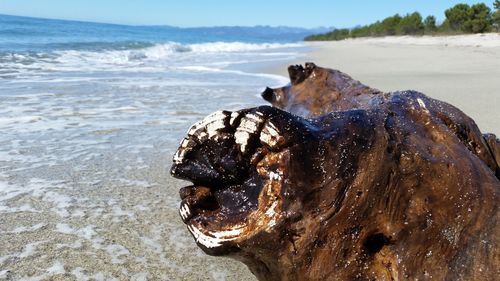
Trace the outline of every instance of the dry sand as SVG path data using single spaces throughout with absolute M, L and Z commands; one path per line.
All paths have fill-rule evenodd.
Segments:
M 491 132 L 500 135 L 500 34 L 489 34 L 485 35 L 470 35 L 439 37 L 397 37 L 354 39 L 332 42 L 315 42 L 310 44 L 312 51 L 299 60 L 291 60 L 287 64 L 302 63 L 306 61 L 312 61 L 321 66 L 339 69 L 366 84 L 384 91 L 406 90 L 410 89 L 417 90 L 437 99 L 445 101 L 459 108 L 474 119 L 483 132 Z M 276 74 L 286 75 L 286 66 L 282 65 L 270 71 Z

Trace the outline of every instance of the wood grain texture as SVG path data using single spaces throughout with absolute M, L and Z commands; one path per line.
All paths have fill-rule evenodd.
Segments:
M 183 160 L 173 166 L 173 175 L 194 182 L 193 190 L 198 189 L 200 174 L 193 163 L 205 163 L 202 184 L 214 193 L 215 202 L 210 213 L 201 207 L 196 210 L 201 214 L 185 221 L 188 226 L 203 221 L 206 226 L 199 229 L 208 233 L 245 223 L 253 225 L 217 249 L 198 245 L 209 254 L 230 256 L 245 263 L 259 280 L 498 280 L 500 269 L 498 210 L 500 184 L 499 177 L 499 141 L 493 134 L 483 136 L 472 119 L 453 106 L 413 91 L 384 93 L 366 86 L 339 71 L 327 69 L 309 63 L 304 66 L 290 66 L 291 85 L 276 89 L 266 89 L 262 96 L 274 106 L 242 110 L 238 115 L 251 113 L 262 117 L 263 123 L 271 121 L 281 139 L 278 145 L 272 146 L 256 140 L 247 145 L 252 152 L 242 155 L 232 135 L 237 129 L 228 127 L 222 130 L 226 137 L 223 141 L 207 141 L 194 144 Z M 213 176 L 212 169 L 237 162 L 239 181 L 231 177 Z M 272 227 L 260 228 L 272 202 L 279 202 Z M 246 209 L 229 219 L 219 214 L 231 214 L 224 209 L 241 209 L 244 205 Z M 251 188 L 256 196 L 246 196 L 248 203 L 234 203 Z M 232 190 L 241 195 L 221 196 L 221 190 Z M 278 171 L 280 181 L 267 180 Z M 257 136 L 262 133 L 263 125 L 251 133 Z M 226 151 L 222 156 L 208 151 Z M 225 170 L 215 169 L 223 175 Z M 224 184 L 225 178 L 233 181 Z

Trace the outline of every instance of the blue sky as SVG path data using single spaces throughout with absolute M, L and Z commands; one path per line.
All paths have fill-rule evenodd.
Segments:
M 444 10 L 458 3 L 477 3 L 482 1 L 426 0 L 422 1 L 408 0 L 313 0 L 306 1 L 300 0 L 197 0 L 97 0 L 0 0 L 0 14 L 6 14 L 50 18 L 78 20 L 113 23 L 149 25 L 170 25 L 186 27 L 199 26 L 240 25 L 248 26 L 257 25 L 281 25 L 305 27 L 331 26 L 340 27 L 351 27 L 360 24 L 367 24 L 397 13 L 404 14 L 409 12 L 418 11 L 425 17 L 430 14 L 435 15 L 439 21 L 444 18 Z M 484 1 L 491 7 L 493 0 Z

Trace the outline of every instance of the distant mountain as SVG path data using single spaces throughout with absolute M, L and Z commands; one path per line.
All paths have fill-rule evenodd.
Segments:
M 181 29 L 201 30 L 205 30 L 209 31 L 213 30 L 222 31 L 233 32 L 237 31 L 246 32 L 268 34 L 281 34 L 285 33 L 289 34 L 296 33 L 307 33 L 328 31 L 334 28 L 332 27 L 305 28 L 298 27 L 280 26 L 256 25 L 258 26 L 225 26 L 203 27 L 197 27 L 183 28 Z

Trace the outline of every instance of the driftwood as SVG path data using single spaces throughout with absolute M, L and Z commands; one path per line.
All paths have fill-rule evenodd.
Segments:
M 175 155 L 171 172 L 176 177 L 191 181 L 194 185 L 182 188 L 180 214 L 197 243 L 207 254 L 229 256 L 244 262 L 259 280 L 498 280 L 500 259 L 499 248 L 500 231 L 498 223 L 500 141 L 493 135 L 482 135 L 474 121 L 455 107 L 413 91 L 385 93 L 366 86 L 339 71 L 321 68 L 309 63 L 304 66 L 289 67 L 291 85 L 276 89 L 266 89 L 262 96 L 275 107 L 264 106 L 232 112 L 224 111 L 216 112 L 193 126 Z

